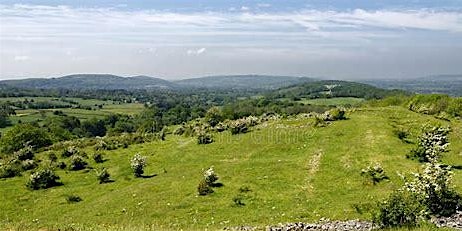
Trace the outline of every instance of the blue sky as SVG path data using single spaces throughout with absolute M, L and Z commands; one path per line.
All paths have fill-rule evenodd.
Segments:
M 227 74 L 260 74 L 305 76 L 343 79 L 386 78 L 405 78 L 439 74 L 462 73 L 462 0 L 418 1 L 323 0 L 305 1 L 231 1 L 217 0 L 181 1 L 177 0 L 161 1 L 96 1 L 90 0 L 70 1 L 18 1 L 2 0 L 0 4 L 0 79 L 32 77 L 53 77 L 74 73 L 108 73 L 126 76 L 137 75 L 146 75 L 170 79 Z

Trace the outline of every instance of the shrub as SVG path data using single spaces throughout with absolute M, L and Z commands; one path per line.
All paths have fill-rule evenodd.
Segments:
M 35 190 L 43 188 L 43 189 L 59 185 L 60 184 L 56 181 L 60 179 L 51 169 L 42 169 L 38 171 L 33 173 L 32 173 L 26 185 L 29 188 Z
M 336 108 L 329 111 L 328 112 L 328 119 L 332 121 L 340 120 L 344 120 L 346 119 L 345 114 L 345 110 Z
M 207 182 L 203 179 L 204 180 L 201 180 L 199 184 L 197 190 L 198 188 L 198 191 L 199 195 L 204 196 L 210 194 L 214 192 L 213 190 Z
M 9 178 L 22 175 L 21 174 L 21 167 L 18 166 L 14 164 L 8 163 L 9 164 L 1 165 L 0 168 L 0 179 L 3 178 Z
M 218 175 L 214 172 L 213 166 L 204 172 L 204 180 L 209 186 L 213 186 L 214 183 L 219 179 Z
M 74 171 L 78 170 L 82 170 L 82 169 L 86 168 L 87 164 L 87 163 L 82 156 L 78 155 L 72 155 L 71 157 L 70 164 L 69 166 L 70 170 L 74 170 Z
M 81 197 L 80 197 L 76 195 L 69 195 L 67 196 L 66 197 L 66 201 L 69 203 L 76 203 L 82 201 Z
M 98 142 L 95 144 L 94 149 L 97 151 L 104 150 L 108 150 L 108 144 L 102 139 L 98 139 Z
M 401 227 L 401 226 L 412 227 L 416 226 L 420 220 L 424 219 L 426 215 L 426 208 L 422 204 L 418 202 L 413 194 L 402 191 L 398 191 L 390 195 L 388 199 L 378 204 L 378 212 L 373 215 L 373 221 L 382 228 Z
M 30 124 L 16 124 L 13 128 L 9 130 L 4 134 L 2 136 L 0 140 L 0 151 L 7 153 L 12 153 L 17 151 L 23 148 L 27 145 L 31 145 L 35 149 L 36 149 L 48 146 L 52 144 L 52 140 L 49 133 L 44 129 L 34 125 Z
M 144 168 L 147 164 L 146 157 L 142 156 L 138 153 L 131 159 L 131 167 L 133 171 L 135 177 L 141 177 L 144 172 Z
M 213 142 L 212 135 L 208 133 L 201 133 L 197 138 L 197 143 L 200 144 L 209 144 Z
M 104 158 L 102 154 L 100 153 L 95 153 L 93 156 L 93 160 L 97 163 L 102 163 L 104 162 Z
M 409 132 L 402 129 L 397 129 L 392 132 L 396 135 L 396 137 L 399 139 L 404 142 L 408 142 L 406 140 L 408 137 L 409 136 Z
M 361 175 L 365 177 L 375 185 L 376 184 L 382 181 L 382 180 L 389 179 L 386 175 L 381 165 L 377 164 L 373 166 L 369 166 L 361 171 Z
M 49 158 L 50 162 L 55 162 L 59 159 L 58 158 L 55 153 L 49 153 L 48 156 L 48 160 Z
M 229 125 L 229 128 L 231 132 L 231 134 L 235 135 L 236 134 L 244 133 L 248 132 L 248 127 L 244 120 L 243 119 L 239 119 L 239 120 L 232 121 Z
M 243 202 L 244 198 L 242 195 L 238 194 L 239 195 L 234 196 L 232 200 L 233 200 L 234 205 L 238 207 L 245 206 L 245 203 Z
M 32 146 L 28 145 L 25 145 L 27 146 L 19 150 L 14 153 L 14 157 L 18 159 L 19 160 L 30 160 L 34 158 L 34 154 Z
M 451 176 L 450 167 L 446 167 L 434 161 L 426 164 L 423 172 L 421 173 L 414 174 L 414 179 L 406 183 L 404 187 L 406 191 L 414 193 L 420 202 L 427 207 L 430 213 L 434 215 L 450 216 L 455 213 L 458 207 L 462 205 L 462 198 L 451 187 Z
M 96 171 L 97 180 L 98 179 L 100 184 L 109 182 L 111 181 L 110 179 L 110 175 L 107 170 L 106 168 L 102 168 L 100 171 Z
M 411 150 L 411 152 L 406 156 L 409 158 L 416 159 L 422 162 L 428 162 L 434 159 L 438 160 L 443 152 L 447 152 L 447 148 L 449 144 L 448 136 L 450 129 L 447 127 L 442 127 L 437 126 L 430 128 L 424 127 L 424 133 L 419 137 L 418 146 Z
M 62 157 L 69 157 L 74 155 L 79 154 L 80 151 L 79 150 L 77 147 L 72 145 L 73 146 L 70 146 L 63 150 L 62 155 L 61 153 Z
M 21 162 L 21 168 L 24 170 L 29 170 L 33 169 L 37 167 L 37 163 L 33 160 L 25 160 Z

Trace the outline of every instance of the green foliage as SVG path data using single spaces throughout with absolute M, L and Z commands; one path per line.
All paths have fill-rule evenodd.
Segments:
M 212 107 L 206 112 L 205 116 L 205 120 L 213 127 L 217 125 L 218 123 L 223 121 L 224 119 L 223 113 L 222 112 L 220 108 L 216 107 Z
M 43 189 L 59 185 L 61 184 L 57 181 L 61 178 L 55 174 L 53 170 L 49 169 L 41 169 L 37 171 L 33 173 L 32 173 L 26 185 L 29 188 L 34 190 Z
M 2 152 L 7 153 L 12 153 L 21 149 L 28 145 L 32 146 L 35 149 L 37 149 L 51 145 L 52 141 L 49 134 L 43 129 L 38 127 L 31 124 L 16 124 L 13 128 L 9 130 L 1 137 L 0 142 L 0 148 Z
M 231 134 L 236 135 L 236 134 L 245 133 L 249 130 L 245 120 L 241 119 L 233 121 L 229 124 L 229 129 L 231 133 Z
M 209 144 L 213 142 L 213 139 L 211 134 L 210 133 L 202 132 L 204 133 L 200 133 L 197 138 L 197 143 L 200 144 Z
M 388 199 L 378 204 L 378 211 L 373 215 L 373 219 L 374 223 L 383 228 L 402 227 L 413 227 L 417 226 L 419 222 L 425 218 L 426 214 L 426 208 L 422 204 L 418 202 L 417 198 L 412 194 L 406 192 L 402 192 L 398 191 L 390 195 Z
M 204 180 L 209 186 L 213 186 L 215 182 L 219 179 L 218 175 L 216 174 L 212 166 L 207 170 L 204 173 Z
M 62 151 L 61 156 L 64 157 L 70 157 L 74 155 L 78 155 L 80 152 L 80 151 L 76 146 L 72 145 L 70 146 L 69 146 Z
M 102 168 L 101 170 L 97 170 L 96 172 L 97 180 L 98 180 L 100 184 L 105 183 L 107 183 L 111 181 L 110 179 L 110 175 L 106 168 Z
M 138 153 L 136 154 L 135 154 L 130 163 L 135 177 L 141 177 L 144 172 L 144 168 L 147 164 L 146 157 L 140 155 L 142 154 Z
M 361 170 L 361 175 L 365 177 L 374 185 L 386 179 L 390 179 L 389 178 L 385 173 L 381 165 L 377 164 L 373 165 L 375 166 L 369 166 L 366 168 Z
M 97 163 L 102 163 L 104 162 L 104 158 L 103 154 L 102 154 L 98 152 L 99 153 L 94 153 L 92 157 L 93 157 L 93 160 Z
M 14 158 L 15 158 L 19 160 L 30 160 L 34 158 L 34 154 L 33 149 L 31 145 L 25 145 L 27 146 L 19 150 L 14 153 Z
M 66 201 L 69 203 L 77 203 L 83 200 L 82 199 L 82 198 L 77 195 L 67 195 L 66 197 Z
M 85 169 L 88 164 L 87 163 L 83 157 L 79 155 L 73 155 L 70 157 L 70 161 L 69 168 L 70 170 L 74 170 L 75 171 Z
M 198 188 L 197 187 L 199 195 L 204 196 L 210 194 L 214 192 L 210 185 L 204 180 L 206 179 L 202 179 L 199 183 Z
M 19 164 L 10 163 L 6 163 L 8 164 L 4 164 L 0 165 L 0 179 L 3 178 L 9 178 L 19 176 L 21 175 L 21 166 L 17 165 Z

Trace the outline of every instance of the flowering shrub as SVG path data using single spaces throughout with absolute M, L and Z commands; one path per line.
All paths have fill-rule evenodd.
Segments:
M 200 144 L 208 144 L 213 142 L 212 135 L 208 133 L 202 132 L 204 133 L 199 134 L 199 136 L 197 138 L 197 143 Z
M 9 178 L 22 175 L 21 174 L 21 167 L 16 164 L 15 164 L 7 163 L 9 164 L 0 165 L 0 179 L 3 178 Z
M 86 168 L 87 164 L 87 163 L 82 156 L 78 155 L 72 155 L 71 157 L 70 164 L 69 166 L 70 170 L 80 170 Z
M 95 150 L 97 151 L 104 150 L 108 150 L 108 144 L 102 139 L 100 137 L 94 147 Z
M 415 173 L 412 181 L 406 182 L 403 189 L 416 195 L 416 197 L 422 204 L 426 206 L 431 214 L 447 216 L 454 214 L 457 208 L 462 205 L 461 197 L 451 188 L 452 175 L 450 171 L 450 167 L 444 167 L 435 161 L 426 164 L 423 173 Z
M 29 188 L 35 190 L 43 188 L 43 189 L 55 186 L 59 184 L 57 180 L 61 179 L 50 169 L 43 169 L 33 173 L 32 173 L 26 185 Z
M 36 166 L 37 168 L 37 164 L 34 160 L 28 159 L 29 160 L 25 160 L 21 162 L 21 168 L 24 170 L 30 170 L 35 168 Z
M 75 154 L 79 154 L 80 151 L 79 150 L 77 147 L 72 145 L 72 146 L 67 147 L 65 150 L 64 149 L 61 155 L 63 156 L 61 157 L 69 157 L 75 155 Z
M 442 153 L 447 152 L 447 148 L 449 144 L 447 135 L 449 134 L 450 129 L 447 127 L 441 127 L 437 126 L 429 129 L 423 128 L 427 130 L 423 132 L 419 139 L 417 147 L 412 150 L 410 154 L 407 155 L 408 158 L 418 159 L 421 162 L 428 162 L 434 159 L 439 159 Z
M 361 175 L 367 177 L 374 185 L 378 183 L 383 180 L 388 179 L 388 176 L 386 176 L 385 172 L 380 164 L 377 164 L 373 166 L 369 166 L 361 171 Z
M 138 153 L 131 159 L 131 167 L 134 173 L 134 176 L 137 177 L 141 177 L 144 172 L 144 168 L 147 164 L 146 157 L 142 156 Z
M 248 131 L 248 127 L 245 120 L 243 119 L 238 119 L 240 120 L 231 121 L 229 125 L 229 128 L 231 132 L 231 134 L 236 135 L 234 134 L 245 133 Z
M 34 158 L 33 147 L 31 145 L 27 145 L 27 146 L 19 150 L 14 153 L 14 157 L 19 160 L 30 160 Z
M 218 175 L 214 172 L 213 166 L 211 167 L 207 170 L 204 173 L 204 179 L 207 184 L 211 186 L 219 179 Z

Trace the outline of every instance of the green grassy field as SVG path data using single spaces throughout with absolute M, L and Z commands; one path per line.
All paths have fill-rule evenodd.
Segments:
M 225 132 L 214 135 L 215 143 L 197 146 L 195 138 L 167 135 L 166 140 L 131 146 L 125 149 L 104 152 L 107 161 L 101 164 L 88 161 L 93 168 L 107 167 L 115 183 L 99 184 L 93 170 L 73 172 L 61 170 L 57 172 L 64 185 L 45 190 L 31 191 L 24 186 L 29 174 L 16 178 L 0 180 L 0 229 L 25 229 L 114 230 L 215 230 L 232 226 L 249 225 L 263 227 L 274 224 L 298 221 L 314 222 L 323 217 L 333 219 L 370 219 L 368 213 L 359 213 L 354 207 L 368 207 L 403 184 L 397 173 L 408 173 L 419 170 L 419 163 L 405 158 L 405 154 L 414 146 L 398 139 L 393 132 L 394 127 L 410 127 L 411 141 L 418 135 L 422 124 L 429 122 L 450 123 L 452 128 L 450 152 L 445 154 L 444 162 L 453 165 L 462 166 L 462 124 L 460 120 L 450 122 L 442 121 L 397 107 L 382 108 L 363 108 L 347 113 L 349 120 L 337 121 L 326 127 L 316 128 L 311 127 L 312 119 L 295 118 L 261 124 L 247 134 L 235 135 Z M 197 186 L 202 177 L 202 171 L 213 165 L 223 187 L 215 188 L 213 194 L 206 196 L 197 196 Z M 361 169 L 380 162 L 390 179 L 375 186 L 369 183 L 360 175 Z M 137 151 L 149 158 L 146 173 L 151 178 L 134 178 L 131 172 L 129 160 Z M 454 181 L 458 191 L 462 193 L 462 170 L 455 170 Z M 67 203 L 65 197 L 72 194 L 80 196 L 84 201 L 71 204 Z M 236 206 L 232 199 L 239 195 L 245 206 Z M 248 187 L 251 191 L 244 193 L 238 192 L 241 187 Z M 90 155 L 95 151 L 87 148 L 86 153 Z M 43 158 L 46 153 L 41 153 L 38 158 Z
M 85 120 L 94 118 L 101 119 L 110 114 L 119 114 L 134 115 L 142 111 L 144 107 L 144 105 L 140 103 L 123 103 L 93 99 L 66 98 L 66 100 L 77 102 L 82 106 L 87 106 L 92 107 L 92 110 L 73 108 L 42 109 L 16 109 L 16 116 L 10 116 L 10 119 L 13 125 L 22 122 L 41 122 L 48 116 L 52 116 L 53 111 L 61 111 L 70 116 L 74 116 L 82 120 Z M 8 101 L 11 102 L 29 100 L 33 99 L 36 102 L 51 102 L 66 105 L 68 103 L 62 102 L 59 98 L 47 97 L 11 97 L 9 98 L 0 98 L 0 102 L 4 102 Z M 5 132 L 12 127 L 7 127 L 5 128 L 0 128 L 0 132 Z M 103 105 L 102 108 L 97 107 L 94 105 Z
M 303 104 L 320 105 L 326 106 L 335 105 L 357 105 L 365 100 L 361 98 L 345 97 L 338 97 L 336 98 L 328 98 L 308 99 L 303 99 L 299 102 L 305 103 Z

